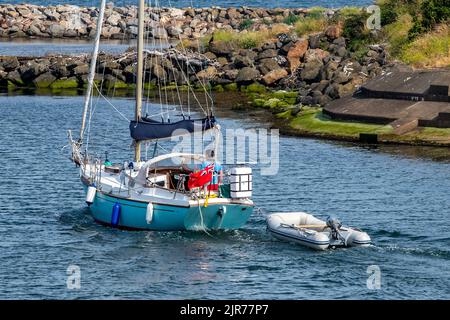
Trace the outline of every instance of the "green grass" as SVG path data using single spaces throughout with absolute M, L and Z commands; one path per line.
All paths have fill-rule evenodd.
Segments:
M 222 30 L 218 30 L 214 32 L 213 37 L 214 41 L 218 41 L 218 42 L 222 41 L 227 42 L 233 41 L 237 39 L 237 33 L 233 31 Z
M 288 25 L 293 25 L 298 21 L 301 19 L 298 15 L 290 14 L 283 20 L 283 24 L 284 23 Z
M 301 36 L 319 32 L 323 31 L 326 28 L 327 24 L 326 18 L 322 16 L 318 17 L 312 17 L 308 16 L 304 18 L 303 18 L 296 22 L 295 26 L 295 30 L 297 34 L 297 35 Z
M 249 29 L 250 28 L 254 25 L 254 21 L 250 19 L 246 19 L 242 21 L 239 26 L 238 29 L 242 31 L 243 30 Z
M 324 13 L 328 10 L 326 8 L 317 6 L 315 7 L 311 7 L 307 12 L 307 16 L 312 18 L 319 19 L 317 18 L 322 18 L 324 17 Z
M 443 141 L 450 142 L 450 128 L 440 128 L 424 127 L 426 128 L 422 128 L 418 131 L 416 131 L 406 134 L 406 136 L 414 139 L 426 141 L 428 140 L 437 141 Z
M 285 32 L 285 29 L 281 29 L 280 25 L 274 24 L 271 29 L 263 31 L 247 31 L 239 33 L 234 31 L 219 30 L 215 32 L 212 36 L 212 40 L 219 42 L 230 42 L 236 44 L 237 47 L 245 49 L 250 49 L 255 48 L 260 46 L 269 40 L 274 38 L 274 34 L 282 33 L 280 31 Z M 207 44 L 211 40 L 211 36 L 207 36 L 200 40 L 202 44 Z
M 362 10 L 362 8 L 360 7 L 355 7 L 348 6 L 340 8 L 338 12 L 339 16 L 340 16 L 344 18 L 348 16 L 353 15 L 360 14 Z
M 408 33 L 411 28 L 413 24 L 413 18 L 408 14 L 404 14 L 400 16 L 395 22 L 385 26 L 383 29 L 384 36 L 389 44 L 389 51 L 392 56 L 398 58 L 403 53 L 403 48 L 407 45 L 409 41 L 408 37 Z
M 320 108 L 309 108 L 300 113 L 298 116 L 291 119 L 290 124 L 292 128 L 306 131 L 310 133 L 325 135 L 332 135 L 346 137 L 358 137 L 360 133 L 365 133 L 388 134 L 392 132 L 392 127 L 383 125 L 359 123 L 358 122 L 342 121 L 331 120 L 330 118 L 323 114 Z
M 405 46 L 400 56 L 401 60 L 406 63 L 418 68 L 435 67 L 450 67 L 450 28 L 447 26 L 442 26 L 441 31 L 432 32 L 421 36 Z
M 250 32 L 239 34 L 237 42 L 240 47 L 246 49 L 250 49 L 255 48 L 260 46 L 265 42 L 271 37 L 267 32 L 258 32 L 254 31 L 256 32 Z

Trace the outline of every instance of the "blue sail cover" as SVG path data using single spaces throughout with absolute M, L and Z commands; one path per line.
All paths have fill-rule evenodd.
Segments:
M 130 121 L 130 133 L 132 138 L 137 141 L 148 140 L 154 140 L 167 138 L 188 133 L 192 133 L 195 131 L 206 131 L 213 128 L 216 122 L 214 116 L 210 116 L 202 119 L 185 119 L 175 122 L 161 122 L 147 118 L 142 118 L 139 122 L 135 121 Z

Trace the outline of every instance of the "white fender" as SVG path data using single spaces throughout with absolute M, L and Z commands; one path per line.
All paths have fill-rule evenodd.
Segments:
M 151 224 L 153 219 L 153 212 L 154 210 L 153 205 L 150 201 L 147 206 L 146 215 L 146 220 L 147 224 Z
M 86 198 L 85 200 L 88 205 L 91 205 L 94 201 L 96 193 L 96 187 L 92 185 L 88 187 L 87 191 Z

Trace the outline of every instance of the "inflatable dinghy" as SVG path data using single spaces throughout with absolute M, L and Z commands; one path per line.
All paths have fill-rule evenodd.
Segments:
M 282 213 L 274 213 L 269 215 L 266 219 L 268 230 L 275 238 L 282 240 L 294 242 L 318 250 L 324 250 L 328 248 L 361 246 L 370 246 L 371 240 L 368 234 L 358 229 L 342 226 L 339 220 L 333 217 L 328 217 L 327 221 L 321 220 L 308 213 L 300 212 L 286 212 Z

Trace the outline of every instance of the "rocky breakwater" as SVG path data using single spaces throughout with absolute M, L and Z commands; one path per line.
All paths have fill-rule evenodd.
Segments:
M 387 65 L 387 55 L 383 46 L 370 44 L 362 54 L 353 52 L 346 47 L 347 40 L 341 36 L 342 30 L 337 26 L 330 26 L 323 32 L 303 37 L 298 37 L 292 34 L 283 33 L 257 47 L 248 49 L 238 47 L 231 42 L 215 41 L 213 37 L 203 52 L 208 58 L 218 63 L 219 68 L 209 67 L 210 82 L 217 85 L 228 85 L 234 82 L 241 86 L 257 83 L 259 86 L 270 87 L 274 89 L 294 91 L 298 94 L 297 102 L 306 105 L 323 105 L 330 101 L 341 97 L 353 92 L 357 87 L 369 79 L 379 75 Z M 255 102 L 258 106 L 267 102 L 262 99 Z
M 370 45 L 362 56 L 357 56 L 346 48 L 346 40 L 341 36 L 339 28 L 332 26 L 323 32 L 299 38 L 291 34 L 281 33 L 252 48 L 243 48 L 233 41 L 217 41 L 214 36 L 203 46 L 194 46 L 192 41 L 191 46 L 185 47 L 180 43 L 177 48 L 171 48 L 162 52 L 146 52 L 146 85 L 158 86 L 188 85 L 199 86 L 206 83 L 210 85 L 212 90 L 239 90 L 262 95 L 253 97 L 255 106 L 272 106 L 276 101 L 263 94 L 276 90 L 288 90 L 294 92 L 295 99 L 288 104 L 321 105 L 350 93 L 368 79 L 380 74 L 386 66 L 386 53 L 382 46 Z M 12 89 L 17 88 L 49 88 L 53 89 L 74 88 L 84 88 L 88 74 L 90 59 L 88 54 L 79 56 L 49 56 L 36 58 L 32 57 L 0 57 L 0 87 Z M 132 50 L 116 56 L 104 53 L 100 54 L 97 67 L 97 80 L 104 82 L 104 88 L 128 89 L 133 88 L 135 81 L 136 53 Z
M 252 30 L 260 30 L 266 28 L 268 24 L 283 22 L 288 16 L 295 16 L 300 17 L 309 14 L 307 9 L 273 9 L 251 8 L 214 8 L 188 8 L 184 9 L 172 8 L 146 8 L 146 29 L 149 36 L 160 39 L 173 38 L 199 38 L 212 33 L 216 30 L 232 30 L 239 31 L 250 26 Z M 27 4 L 16 5 L 0 4 L 0 37 L 11 38 L 24 37 L 47 38 L 93 38 L 95 31 L 95 26 L 98 13 L 98 9 L 93 7 L 80 7 L 72 5 L 42 6 Z M 104 27 L 102 33 L 103 38 L 122 39 L 128 39 L 137 37 L 137 6 L 116 7 L 112 4 L 108 4 L 105 14 Z

